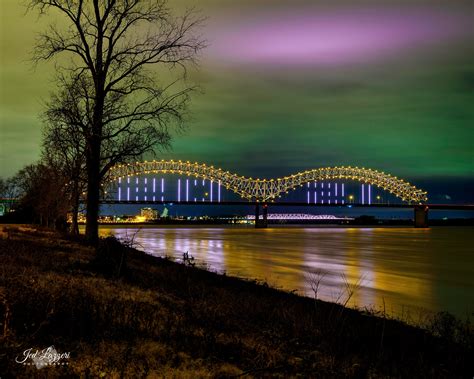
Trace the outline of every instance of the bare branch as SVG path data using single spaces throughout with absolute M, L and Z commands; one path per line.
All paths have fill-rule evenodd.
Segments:
M 38 10 L 40 14 L 53 12 L 62 16 L 70 24 L 63 30 L 53 25 L 39 37 L 34 56 L 36 62 L 63 56 L 71 57 L 69 66 L 58 68 L 58 91 L 47 105 L 44 118 L 47 125 L 44 150 L 57 163 L 63 162 L 68 175 L 81 175 L 87 177 L 87 230 L 93 230 L 89 237 L 94 240 L 97 236 L 97 220 L 100 183 L 114 164 L 125 162 L 170 146 L 172 129 L 182 128 L 190 95 L 197 88 L 185 82 L 188 66 L 196 64 L 199 51 L 204 48 L 205 42 L 195 34 L 204 21 L 196 12 L 189 11 L 181 18 L 173 17 L 164 0 L 29 0 L 29 8 Z M 174 72 L 169 83 L 165 85 L 159 80 L 155 66 L 163 66 Z

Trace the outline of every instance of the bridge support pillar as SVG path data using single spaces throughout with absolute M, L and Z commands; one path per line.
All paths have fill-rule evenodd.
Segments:
M 255 228 L 266 228 L 268 224 L 268 219 L 267 221 L 268 213 L 268 206 L 265 202 L 262 206 L 262 219 L 260 219 L 260 204 L 256 203 L 255 214 Z
M 263 204 L 262 214 L 263 218 L 262 222 L 261 227 L 266 228 L 268 225 L 268 204 L 264 203 L 266 204 Z
M 260 207 L 258 203 L 257 203 L 255 207 L 255 228 L 258 228 L 260 223 L 259 217 L 260 215 L 260 211 L 259 207 Z
M 425 205 L 420 205 L 422 206 L 415 206 L 414 211 L 414 227 L 417 228 L 427 228 L 428 226 L 428 213 L 429 207 Z

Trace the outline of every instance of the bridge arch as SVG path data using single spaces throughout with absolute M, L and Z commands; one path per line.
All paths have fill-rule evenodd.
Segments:
M 202 163 L 185 161 L 162 160 L 158 161 L 147 161 L 128 164 L 116 165 L 109 170 L 108 182 L 113 182 L 121 178 L 130 177 L 139 175 L 161 173 L 180 174 L 217 182 L 245 199 L 264 202 L 271 201 L 292 190 L 309 182 L 328 180 L 346 179 L 372 185 L 380 188 L 409 203 L 421 204 L 427 201 L 426 192 L 417 188 L 404 180 L 377 170 L 347 166 L 319 168 L 275 179 L 255 179 L 242 176 Z

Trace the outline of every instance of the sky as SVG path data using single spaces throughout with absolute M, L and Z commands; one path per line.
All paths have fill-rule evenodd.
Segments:
M 242 1 L 181 0 L 170 2 L 178 13 L 186 6 L 197 7 L 207 19 L 202 32 L 209 46 L 201 53 L 199 70 L 192 70 L 191 79 L 202 87 L 202 92 L 193 97 L 185 132 L 175 135 L 171 151 L 160 153 L 158 157 L 206 162 L 243 175 L 257 177 L 276 177 L 321 166 L 350 165 L 374 168 L 408 179 L 422 188 L 426 186 L 438 196 L 474 193 L 474 2 L 470 1 L 353 1 L 256 0 Z M 25 14 L 24 1 L 0 0 L 0 176 L 11 176 L 23 166 L 38 159 L 41 131 L 40 115 L 45 100 L 54 89 L 54 67 L 52 63 L 40 64 L 35 70 L 30 60 L 36 33 L 44 30 L 51 18 L 38 18 L 36 14 Z

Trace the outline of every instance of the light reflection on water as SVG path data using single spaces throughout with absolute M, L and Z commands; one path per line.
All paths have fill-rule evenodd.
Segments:
M 295 290 L 313 297 L 308 272 L 324 272 L 318 292 L 318 298 L 331 301 L 345 301 L 343 275 L 352 286 L 359 281 L 362 285 L 355 292 L 349 304 L 353 306 L 374 308 L 380 310 L 384 304 L 388 314 L 400 316 L 408 310 L 413 314 L 421 309 L 436 311 L 449 311 L 461 316 L 474 312 L 474 253 L 471 242 L 474 228 L 464 227 L 449 227 L 425 229 L 405 228 L 269 228 L 265 229 L 218 227 L 154 227 L 134 228 L 102 226 L 101 235 L 113 234 L 120 238 L 133 237 L 141 249 L 158 256 L 171 256 L 180 261 L 184 252 L 189 252 L 199 263 L 207 265 L 211 270 L 237 276 L 265 280 L 271 285 L 288 290 Z

